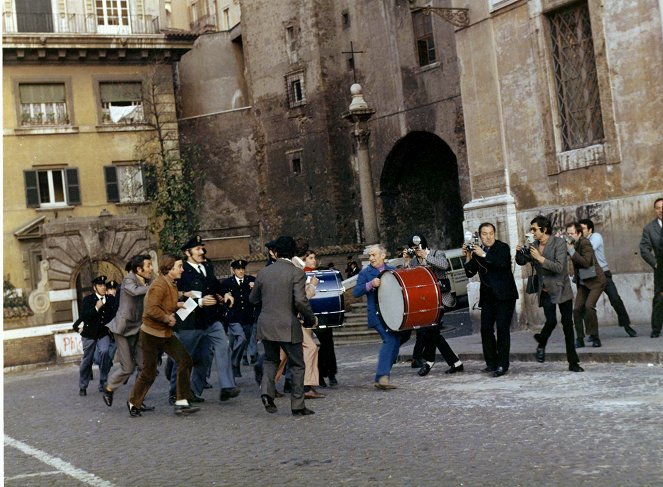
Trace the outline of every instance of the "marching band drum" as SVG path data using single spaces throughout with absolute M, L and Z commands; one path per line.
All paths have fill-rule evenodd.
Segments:
M 307 282 L 312 277 L 316 277 L 319 281 L 316 288 L 316 294 L 309 301 L 314 314 L 318 317 L 318 328 L 326 328 L 339 327 L 343 325 L 344 315 L 344 298 L 343 294 L 345 290 L 342 284 L 341 276 L 339 271 L 332 270 L 318 271 L 307 271 Z

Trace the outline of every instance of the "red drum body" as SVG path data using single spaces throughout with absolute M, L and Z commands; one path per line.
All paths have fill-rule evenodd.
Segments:
M 381 282 L 377 290 L 377 298 L 380 315 L 385 325 L 392 330 L 401 331 L 434 325 L 438 323 L 442 310 L 441 294 L 437 279 L 431 270 L 427 267 L 421 266 L 407 269 L 386 270 L 379 275 Z

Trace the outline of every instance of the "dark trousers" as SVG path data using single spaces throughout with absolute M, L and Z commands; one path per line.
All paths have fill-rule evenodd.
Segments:
M 573 310 L 573 318 L 578 338 L 584 338 L 586 330 L 587 335 L 598 337 L 599 331 L 596 307 L 597 302 L 603 291 L 601 288 L 590 289 L 583 285 L 578 284 L 576 298 Z
M 515 300 L 511 301 L 500 301 L 493 299 L 483 299 L 481 311 L 481 334 L 483 353 L 486 364 L 489 368 L 502 367 L 507 371 L 509 367 L 510 341 L 510 327 L 515 307 Z
M 280 350 L 283 349 L 286 354 L 292 375 L 291 410 L 303 409 L 305 407 L 304 394 L 304 377 L 305 365 L 303 355 L 302 343 L 279 342 L 262 339 L 262 341 L 265 352 L 264 364 L 264 368 L 261 385 L 261 394 L 274 398 L 275 396 L 275 378 L 277 369 L 280 363 Z
M 334 377 L 337 373 L 337 362 L 335 354 L 333 335 L 333 328 L 325 328 L 323 329 L 315 329 L 313 330 L 320 343 L 318 354 L 318 367 L 320 377 Z
M 656 331 L 660 333 L 663 327 L 663 295 L 661 295 L 662 290 L 655 293 L 652 304 L 652 317 L 651 319 L 652 331 Z
M 620 327 L 630 326 L 630 318 L 623 302 L 613 281 L 611 272 L 609 270 L 604 272 L 606 279 L 606 286 L 604 291 L 608 298 L 611 305 L 615 311 L 618 317 L 618 323 Z
M 558 304 L 561 316 L 561 320 L 564 336 L 568 364 L 579 364 L 579 359 L 575 347 L 574 339 L 573 318 L 573 301 L 569 300 Z M 541 346 L 545 347 L 549 338 L 557 324 L 556 311 L 556 306 L 551 300 L 548 292 L 542 292 L 540 303 L 543 308 L 546 320 L 543 328 L 540 334 L 541 338 L 539 342 Z
M 192 366 L 192 359 L 184 347 L 175 335 L 168 338 L 157 337 L 146 333 L 140 330 L 139 342 L 142 352 L 143 361 L 142 368 L 129 397 L 129 402 L 137 407 L 141 406 L 145 397 L 157 375 L 157 361 L 164 351 L 174 360 L 177 365 L 176 400 L 188 399 L 191 397 L 190 381 Z
M 416 332 L 416 339 L 412 354 L 412 358 L 415 362 L 419 362 L 423 361 L 423 352 L 425 344 L 425 328 L 423 329 L 418 329 Z
M 423 335 L 422 339 L 424 343 L 423 359 L 428 362 L 434 362 L 436 349 L 437 348 L 445 361 L 450 366 L 452 366 L 459 361 L 458 357 L 453 351 L 446 340 L 442 335 L 439 324 L 432 326 L 419 329 L 417 333 Z

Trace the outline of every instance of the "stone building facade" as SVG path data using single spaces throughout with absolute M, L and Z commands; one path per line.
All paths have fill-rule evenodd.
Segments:
M 201 36 L 179 65 L 180 130 L 190 140 L 197 140 L 209 158 L 204 189 L 205 215 L 202 233 L 208 236 L 245 235 L 251 252 L 260 252 L 265 241 L 281 233 L 307 236 L 314 247 L 363 243 L 359 185 L 356 173 L 357 156 L 348 122 L 340 117 L 348 109 L 354 76 L 363 85 L 365 98 L 376 112 L 370 121 L 370 159 L 381 237 L 393 249 L 414 232 L 424 232 L 432 246 L 457 247 L 462 241 L 462 203 L 469 201 L 470 192 L 453 26 L 438 17 L 424 14 L 412 1 L 314 1 L 277 0 L 264 9 L 262 1 L 241 1 L 241 24 L 230 30 Z

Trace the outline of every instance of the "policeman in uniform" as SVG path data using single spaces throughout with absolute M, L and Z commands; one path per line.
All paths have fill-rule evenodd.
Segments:
M 83 299 L 81 317 L 74 325 L 74 331 L 79 332 L 80 321 L 84 323 L 81 331 L 83 350 L 83 357 L 81 361 L 79 375 L 79 396 L 87 396 L 86 390 L 89 384 L 92 372 L 92 366 L 96 348 L 99 347 L 99 359 L 100 377 L 99 390 L 103 391 L 112 363 L 110 355 L 111 338 L 106 324 L 110 322 L 115 315 L 114 296 L 106 294 L 106 276 L 100 274 L 92 282 L 94 292 Z
M 255 334 L 255 308 L 249 301 L 249 296 L 255 281 L 255 277 L 246 274 L 246 267 L 249 263 L 245 260 L 239 259 L 230 263 L 233 275 L 221 282 L 223 292 L 230 292 L 234 299 L 234 303 L 225 316 L 225 321 L 229 329 L 233 369 L 237 372 L 240 367 L 240 360 L 244 357 L 244 364 L 249 365 L 245 353 L 251 356 L 252 362 L 256 361 L 257 349 Z

